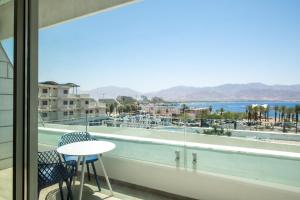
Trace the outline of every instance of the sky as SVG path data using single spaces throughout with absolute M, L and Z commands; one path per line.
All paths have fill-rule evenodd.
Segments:
M 128 87 L 141 92 L 149 92 L 180 85 L 199 87 L 206 86 L 213 86 L 228 83 L 239 83 L 260 82 L 268 84 L 299 84 L 300 64 L 300 1 L 296 0 L 145 0 L 126 6 L 41 30 L 39 36 L 39 81 L 53 80 L 59 82 L 74 82 L 80 85 L 82 90 L 86 90 L 109 85 Z

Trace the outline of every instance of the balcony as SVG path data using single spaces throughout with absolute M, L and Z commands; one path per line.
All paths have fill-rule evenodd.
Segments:
M 39 93 L 38 96 L 40 98 L 46 98 L 44 99 L 53 98 L 57 98 L 57 94 L 53 93 Z
M 57 138 L 64 133 L 75 131 L 85 131 L 86 129 L 98 139 L 115 143 L 118 148 L 104 155 L 104 161 L 110 178 L 121 182 L 137 185 L 144 191 L 149 188 L 153 191 L 161 191 L 158 193 L 183 196 L 194 199 L 237 199 L 247 193 L 245 199 L 258 199 L 265 195 L 271 199 L 298 199 L 300 194 L 300 175 L 299 171 L 300 165 L 300 150 L 298 146 L 287 146 L 283 144 L 270 144 L 266 142 L 216 136 L 210 136 L 190 134 L 185 135 L 184 131 L 176 133 L 160 129 L 124 128 L 97 126 L 91 126 L 47 124 L 39 128 L 39 146 L 40 150 L 55 148 L 57 144 Z M 216 185 L 218 185 L 218 193 L 210 192 L 215 190 Z M 288 152 L 282 149 L 290 148 Z M 101 171 L 98 165 L 97 172 Z M 206 143 L 195 142 L 198 140 Z
M 39 109 L 38 107 L 39 111 L 43 112 L 41 111 L 56 111 L 57 110 L 57 106 L 55 105 L 41 105 L 40 107 L 39 105 Z

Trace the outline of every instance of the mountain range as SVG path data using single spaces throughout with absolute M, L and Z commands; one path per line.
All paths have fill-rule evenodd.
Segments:
M 115 98 L 118 96 L 130 96 L 135 98 L 138 96 L 144 95 L 151 98 L 156 96 L 168 101 L 228 101 L 251 100 L 261 100 L 284 101 L 300 101 L 300 84 L 292 85 L 268 85 L 261 83 L 250 83 L 246 84 L 227 84 L 211 87 L 202 87 L 180 86 L 173 87 L 165 89 L 158 91 L 148 93 L 144 93 L 133 90 L 129 88 L 125 88 L 113 86 L 101 87 L 88 91 L 81 92 L 90 94 L 93 98 L 97 99 L 106 98 Z

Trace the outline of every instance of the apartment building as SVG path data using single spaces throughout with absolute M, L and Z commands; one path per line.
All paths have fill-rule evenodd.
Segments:
M 71 119 L 76 119 L 87 116 L 86 114 L 90 117 L 95 117 L 105 114 L 106 105 L 98 102 L 92 98 L 87 94 L 78 94 L 77 90 L 79 86 L 73 83 L 60 84 L 53 81 L 48 81 L 44 82 L 39 82 L 39 88 L 38 95 L 39 99 L 38 110 L 41 117 L 44 121 L 66 120 Z

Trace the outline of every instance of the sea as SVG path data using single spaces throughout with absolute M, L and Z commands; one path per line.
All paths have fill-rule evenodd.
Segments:
M 186 105 L 191 108 L 207 108 L 210 106 L 212 106 L 213 111 L 217 111 L 221 109 L 222 107 L 225 111 L 234 112 L 244 112 L 246 111 L 246 107 L 249 105 L 255 104 L 262 105 L 266 104 L 270 106 L 270 117 L 274 116 L 274 112 L 272 108 L 277 105 L 278 106 L 294 107 L 296 105 L 300 105 L 300 101 L 298 102 L 277 101 L 225 101 L 210 101 L 206 102 L 185 102 Z

